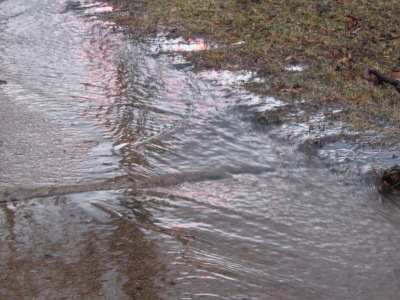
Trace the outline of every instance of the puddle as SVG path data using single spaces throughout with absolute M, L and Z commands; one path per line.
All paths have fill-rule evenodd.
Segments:
M 109 5 L 92 2 L 5 0 L 0 3 L 0 10 L 6 21 L 0 23 L 0 75 L 9 83 L 0 87 L 0 100 L 11 118 L 0 130 L 4 136 L 0 145 L 2 190 L 19 186 L 34 188 L 44 186 L 55 192 L 63 184 L 63 194 L 1 204 L 0 213 L 2 270 L 0 274 L 0 297 L 9 299 L 25 297 L 36 298 L 66 297 L 92 299 L 106 298 L 130 299 L 188 299 L 209 298 L 232 299 L 396 299 L 399 293 L 398 276 L 400 218 L 396 209 L 384 202 L 376 189 L 369 188 L 357 177 L 348 177 L 345 172 L 333 173 L 318 159 L 298 150 L 298 144 L 308 140 L 348 134 L 337 122 L 319 130 L 324 123 L 324 115 L 316 115 L 304 123 L 287 123 L 277 127 L 256 125 L 252 120 L 262 110 L 280 108 L 285 104 L 278 99 L 248 94 L 240 84 L 254 77 L 252 73 L 228 71 L 194 72 L 181 53 L 185 51 L 200 51 L 209 47 L 200 39 L 187 43 L 180 40 L 155 39 L 153 47 L 133 40 L 114 24 L 101 21 L 98 15 L 114 8 Z M 336 162 L 335 166 L 348 165 L 349 159 L 363 171 L 373 157 L 383 159 L 392 153 L 377 153 L 367 147 L 356 148 L 345 141 L 335 139 L 316 150 L 325 162 Z M 197 238 L 189 245 L 181 239 L 125 223 L 91 205 L 90 201 L 98 201 L 134 220 L 147 224 L 186 231 Z M 109 190 L 118 175 L 128 180 L 111 191 L 96 191 L 105 181 Z M 14 118 L 31 121 L 13 123 Z

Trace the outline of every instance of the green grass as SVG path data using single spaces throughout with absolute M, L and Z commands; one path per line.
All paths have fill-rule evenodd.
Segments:
M 149 33 L 154 32 L 160 24 L 176 30 L 184 37 L 203 37 L 207 43 L 219 45 L 214 49 L 188 54 L 198 68 L 253 70 L 271 79 L 269 88 L 257 87 L 248 82 L 247 86 L 255 91 L 272 95 L 278 95 L 280 99 L 291 99 L 294 85 L 297 89 L 296 97 L 301 96 L 320 105 L 339 105 L 348 107 L 339 117 L 358 129 L 372 129 L 388 133 L 400 133 L 400 94 L 393 87 L 378 85 L 366 70 L 372 68 L 389 75 L 391 71 L 400 68 L 400 6 L 398 0 L 344 0 L 330 1 L 284 0 L 278 1 L 258 0 L 141 0 L 141 5 L 124 16 L 124 21 L 130 23 L 133 31 Z M 307 65 L 308 69 L 303 72 L 285 72 L 285 67 L 294 64 Z

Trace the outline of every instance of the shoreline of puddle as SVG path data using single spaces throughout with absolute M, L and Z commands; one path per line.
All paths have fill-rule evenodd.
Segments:
M 175 283 L 171 281 L 165 281 L 164 270 L 155 256 L 154 236 L 149 240 L 141 230 L 119 221 L 89 205 L 89 203 L 83 204 L 79 198 L 113 199 L 124 202 L 122 194 L 135 193 L 135 182 L 147 182 L 141 177 L 132 179 L 130 175 L 121 175 L 123 169 L 116 172 L 120 177 L 111 175 L 103 180 L 101 176 L 108 173 L 100 172 L 100 177 L 95 175 L 84 184 L 76 182 L 77 177 L 69 179 L 70 184 L 66 185 L 65 175 L 60 174 L 54 175 L 55 180 L 47 185 L 32 186 L 27 189 L 21 187 L 14 191 L 7 186 L 3 199 L 8 203 L 1 204 L 8 224 L 2 224 L 2 228 L 10 232 L 0 235 L 8 244 L 8 249 L 3 249 L 2 258 L 8 257 L 8 267 L 14 273 L 0 274 L 0 287 L 8 287 L 0 291 L 0 297 L 11 298 L 15 296 L 22 298 L 36 297 L 47 299 L 55 296 L 67 299 L 72 296 L 111 299 L 116 296 L 120 299 L 153 299 L 161 294 L 171 296 Z M 255 121 L 262 110 L 269 106 L 275 108 L 282 104 L 279 99 L 267 100 L 253 95 L 254 103 L 236 103 L 236 109 L 244 111 L 243 118 L 248 118 L 250 123 L 255 129 L 286 143 L 292 144 L 296 148 L 320 159 L 331 171 L 362 177 L 370 172 L 373 164 L 378 168 L 385 168 L 394 164 L 400 155 L 399 150 L 375 149 L 368 146 L 368 137 L 352 133 L 334 123 L 323 125 L 324 121 L 319 116 L 315 117 L 314 123 L 302 124 L 289 123 L 277 126 L 264 126 Z M 74 148 L 65 150 L 62 144 L 56 144 L 61 138 L 59 134 L 49 137 L 45 148 L 37 152 L 54 152 L 60 161 L 56 164 L 69 175 L 71 171 L 64 164 L 65 160 L 71 162 L 71 153 L 83 152 L 73 163 L 77 165 L 83 163 L 81 159 L 99 144 L 94 139 L 79 136 L 79 129 L 77 134 L 69 138 L 75 141 Z M 27 128 L 37 128 L 45 134 L 50 134 L 48 128 L 60 131 L 58 125 L 51 124 L 44 115 L 28 112 L 18 109 L 14 118 L 35 120 L 37 126 L 31 123 L 22 125 L 18 140 L 30 141 L 32 134 Z M 131 203 L 132 210 L 137 218 L 146 220 L 146 210 Z M 21 269 L 25 271 L 27 287 L 17 283 L 10 286 L 10 282 L 17 282 Z M 9 149 L 6 151 L 20 151 L 19 158 L 30 152 L 35 145 L 34 139 L 31 145 L 25 149 Z M 15 129 L 13 118 L 9 115 L 9 126 L 2 127 L 6 135 Z M 175 67 L 190 68 L 190 62 L 179 60 Z M 153 187 L 169 185 L 156 179 L 149 185 Z M 222 178 L 235 171 L 229 171 L 215 174 L 216 178 Z M 184 49 L 190 48 L 190 44 L 177 40 L 177 44 Z M 192 174 L 195 180 L 201 180 L 211 175 Z M 179 181 L 169 180 L 174 185 L 184 182 L 185 173 Z M 53 229 L 53 237 L 49 238 L 43 231 Z M 107 169 L 112 158 L 108 157 L 102 166 Z M 76 232 L 76 236 L 64 236 L 65 231 Z M 36 249 L 27 249 L 31 243 L 35 245 Z M 71 292 L 70 285 L 75 285 L 76 289 Z M 196 48 L 202 48 L 197 39 Z M 28 201 L 18 201 L 25 197 Z M 13 106 L 11 99 L 8 105 Z M 244 72 L 244 77 L 250 75 Z M 12 82 L 7 85 L 12 88 Z M 323 131 L 317 130 L 324 127 Z M 74 279 L 81 276 L 80 280 Z

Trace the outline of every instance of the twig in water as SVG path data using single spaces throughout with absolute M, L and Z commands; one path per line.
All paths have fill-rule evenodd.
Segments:
M 179 250 L 180 255 L 181 254 L 184 254 L 185 252 L 186 251 L 193 240 L 194 239 L 190 239 L 189 241 L 183 250 Z
M 89 202 L 95 206 L 125 221 L 150 230 L 167 234 L 173 236 L 178 236 L 193 239 L 191 240 L 195 239 L 195 235 L 174 231 L 174 230 L 157 226 L 152 226 L 141 223 L 130 219 L 119 212 L 103 204 L 93 201 Z M 190 242 L 189 242 L 187 246 L 190 244 Z M 186 250 L 187 247 L 184 249 Z

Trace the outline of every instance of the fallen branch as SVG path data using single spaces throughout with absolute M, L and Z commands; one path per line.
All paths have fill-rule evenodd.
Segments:
M 378 71 L 370 69 L 369 72 L 371 74 L 375 75 L 380 82 L 389 84 L 395 87 L 398 92 L 400 92 L 400 81 L 381 73 Z
M 109 213 L 110 214 L 115 216 L 129 223 L 131 223 L 144 228 L 158 232 L 159 232 L 173 236 L 178 236 L 193 239 L 191 240 L 195 239 L 195 235 L 179 232 L 172 230 L 172 229 L 155 226 L 152 226 L 148 225 L 135 221 L 134 221 L 115 210 L 103 204 L 93 201 L 89 202 L 95 206 Z M 190 243 L 190 241 L 187 246 L 186 246 L 184 250 L 186 250 L 186 249 Z

